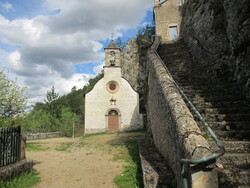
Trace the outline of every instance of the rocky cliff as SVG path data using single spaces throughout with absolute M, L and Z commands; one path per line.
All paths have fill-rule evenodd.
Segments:
M 121 59 L 122 75 L 130 84 L 135 91 L 139 93 L 140 97 L 140 108 L 141 112 L 145 112 L 145 103 L 146 105 L 145 99 L 146 89 L 147 91 L 146 82 L 147 80 L 146 75 L 146 65 L 147 67 L 146 60 L 146 55 L 142 53 L 139 52 L 139 49 L 135 38 L 133 38 L 127 42 L 125 47 L 121 54 Z
M 138 92 L 140 90 L 139 87 L 139 81 L 138 83 L 140 73 L 139 70 L 139 56 L 138 49 L 135 38 L 134 38 L 132 39 L 126 43 L 126 46 L 123 51 L 122 49 L 121 58 L 122 76 L 131 84 L 132 88 Z
M 182 36 L 192 53 L 204 66 L 204 74 L 213 73 L 227 75 L 231 75 L 229 79 L 241 88 L 246 96 L 250 97 L 250 0 L 245 0 L 190 0 L 183 6 Z

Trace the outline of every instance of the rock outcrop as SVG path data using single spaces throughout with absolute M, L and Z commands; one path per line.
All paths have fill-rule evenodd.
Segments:
M 147 70 L 147 63 L 146 65 L 147 59 L 146 54 L 143 54 L 147 51 L 143 52 L 139 52 L 139 49 L 136 40 L 136 38 L 132 38 L 132 39 L 128 41 L 124 50 L 122 50 L 121 57 L 122 76 L 127 80 L 135 91 L 139 93 L 140 97 L 140 110 L 141 112 L 145 112 L 145 106 L 146 104 L 145 99 L 146 99 L 145 95 L 147 92 L 147 86 L 146 88 L 147 82 L 147 78 L 146 74 Z
M 240 87 L 246 96 L 250 97 L 250 34 L 249 36 L 250 28 L 250 0 L 244 0 L 238 1 L 236 0 L 189 0 L 183 7 L 182 36 L 192 53 L 204 66 L 207 71 L 213 71 L 224 74 L 231 75 L 231 80 L 236 82 Z

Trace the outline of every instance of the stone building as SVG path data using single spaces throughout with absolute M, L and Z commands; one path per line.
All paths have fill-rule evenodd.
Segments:
M 105 56 L 104 77 L 95 84 L 94 88 L 90 92 L 86 94 L 85 99 L 85 134 L 91 134 L 103 132 L 113 132 L 130 130 L 143 129 L 142 121 L 142 117 L 139 113 L 139 97 L 138 93 L 134 91 L 129 83 L 122 77 L 121 70 L 121 54 L 120 48 L 118 48 L 113 41 L 105 48 Z
M 181 19 L 180 6 L 182 6 L 185 0 L 168 0 L 162 1 L 158 0 L 154 0 L 154 16 L 156 28 L 156 35 L 160 36 L 162 39 L 162 43 L 167 42 L 173 40 L 177 40 L 179 37 L 180 31 Z

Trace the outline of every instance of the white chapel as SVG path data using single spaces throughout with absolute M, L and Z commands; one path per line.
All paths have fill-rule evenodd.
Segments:
M 122 131 L 142 129 L 143 128 L 142 117 L 139 113 L 139 96 L 137 92 L 133 90 L 130 84 L 122 77 L 121 72 L 121 52 L 120 48 L 116 46 L 113 40 L 105 49 L 105 56 L 104 77 L 100 80 L 99 80 L 91 91 L 85 95 L 85 135 L 98 133 L 105 132 L 117 132 Z

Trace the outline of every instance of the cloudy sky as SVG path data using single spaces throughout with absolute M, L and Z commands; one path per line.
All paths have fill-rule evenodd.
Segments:
M 110 41 L 111 32 L 124 41 L 136 34 L 137 30 L 146 23 L 151 23 L 152 19 L 152 12 L 153 0 L 51 0 L 0 0 L 0 70 L 5 69 L 5 73 L 8 74 L 9 79 L 13 79 L 17 78 L 19 85 L 27 87 L 27 94 L 29 98 L 28 106 L 44 99 L 47 91 L 54 85 L 60 95 L 68 93 L 72 87 L 82 88 L 86 83 L 88 79 L 100 72 L 104 61 L 104 54 L 103 49 Z

